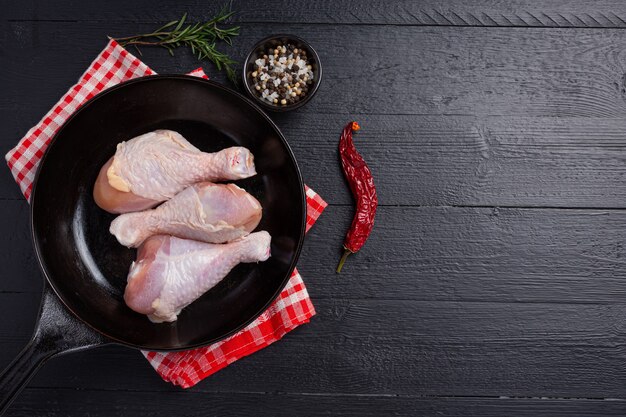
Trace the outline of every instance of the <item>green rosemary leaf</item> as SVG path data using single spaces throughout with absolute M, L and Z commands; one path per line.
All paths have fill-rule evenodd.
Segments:
M 184 13 L 175 29 L 174 28 L 174 32 L 179 31 L 184 23 L 186 19 L 187 15 L 187 13 Z
M 228 45 L 232 45 L 233 38 L 239 35 L 240 27 L 220 27 L 220 25 L 235 14 L 225 5 L 218 14 L 211 19 L 205 22 L 187 23 L 187 12 L 178 20 L 176 20 L 165 24 L 154 32 L 116 39 L 122 46 L 133 45 L 137 48 L 140 45 L 149 45 L 160 46 L 166 49 L 170 55 L 174 55 L 174 49 L 181 46 L 188 46 L 191 50 L 192 54 L 200 60 L 207 59 L 213 62 L 218 70 L 225 70 L 228 77 L 232 82 L 236 83 L 236 76 L 234 67 L 237 63 L 227 55 L 217 49 L 217 41 L 221 41 Z
M 174 21 L 172 21 L 166 24 L 157 30 L 157 32 L 159 32 L 172 26 L 177 24 L 180 21 L 176 20 Z

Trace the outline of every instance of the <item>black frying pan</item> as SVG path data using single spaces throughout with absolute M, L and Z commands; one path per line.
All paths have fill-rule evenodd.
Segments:
M 13 398 L 46 360 L 55 355 L 111 343 L 147 350 L 183 350 L 206 345 L 227 337 L 250 323 L 264 311 L 285 286 L 298 258 L 304 236 L 306 207 L 302 179 L 295 159 L 281 132 L 261 110 L 242 96 L 216 83 L 188 76 L 150 76 L 117 85 L 96 96 L 75 113 L 61 128 L 48 148 L 39 167 L 31 200 L 32 235 L 37 258 L 46 278 L 38 323 L 32 340 L 0 377 L 0 412 L 5 410 Z M 92 199 L 92 187 L 101 166 L 114 154 L 117 143 L 147 132 L 163 128 L 176 130 L 201 150 L 211 152 L 235 145 L 245 146 L 254 153 L 258 176 L 236 182 L 257 198 L 263 205 L 263 217 L 257 230 L 267 230 L 272 236 L 271 258 L 264 263 L 239 265 L 219 284 L 184 310 L 175 323 L 154 324 L 125 305 L 123 295 L 128 270 L 136 251 L 122 247 L 107 230 L 114 216 L 98 208 Z

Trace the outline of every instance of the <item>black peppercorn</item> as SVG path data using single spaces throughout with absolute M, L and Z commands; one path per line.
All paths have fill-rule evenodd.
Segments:
M 248 72 L 248 76 L 251 81 L 254 95 L 263 100 L 279 106 L 296 103 L 304 98 L 313 82 L 313 75 L 311 65 L 301 65 L 301 60 L 307 61 L 307 52 L 295 45 L 290 43 L 271 46 L 267 51 L 267 55 L 262 55 L 265 61 L 262 66 L 253 65 L 256 70 Z M 298 72 L 305 72 L 299 75 Z

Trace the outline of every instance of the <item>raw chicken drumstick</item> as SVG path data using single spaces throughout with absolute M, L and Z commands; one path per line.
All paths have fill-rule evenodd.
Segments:
M 123 246 L 138 247 L 144 240 L 153 235 L 165 234 L 212 243 L 221 243 L 231 241 L 249 234 L 259 224 L 262 214 L 262 208 L 259 202 L 244 190 L 234 184 L 217 184 L 202 182 L 189 187 L 155 209 L 139 212 L 119 215 L 111 224 L 110 231 Z
M 145 210 L 171 198 L 190 185 L 202 181 L 216 181 L 235 180 L 249 177 L 256 174 L 253 157 L 249 150 L 243 147 L 231 147 L 215 153 L 203 153 L 178 133 L 170 130 L 157 130 L 118 144 L 115 155 L 102 167 L 96 180 L 93 193 L 95 200 L 99 207 L 111 213 L 124 213 Z
M 138 251 L 137 260 L 131 265 L 124 297 L 126 304 L 136 312 L 147 315 L 152 322 L 175 321 L 180 311 L 218 283 L 238 264 L 242 262 L 248 263 L 268 260 L 270 253 L 271 236 L 266 231 L 253 233 L 229 244 L 211 244 L 162 235 L 154 236 L 145 241 Z

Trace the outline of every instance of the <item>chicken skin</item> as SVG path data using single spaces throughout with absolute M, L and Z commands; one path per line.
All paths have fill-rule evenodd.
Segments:
M 170 130 L 157 130 L 118 144 L 115 155 L 102 167 L 94 185 L 93 196 L 98 206 L 111 213 L 125 213 L 149 209 L 169 199 L 192 184 L 203 181 L 211 182 L 243 179 L 256 174 L 253 156 L 248 149 L 241 147 L 227 148 L 215 153 L 203 153 L 178 133 Z
M 126 304 L 136 312 L 147 315 L 150 320 L 157 323 L 175 321 L 180 311 L 216 285 L 238 264 L 264 261 L 269 258 L 271 238 L 267 232 L 259 231 L 227 244 L 212 244 L 162 235 L 153 236 L 146 240 L 139 249 L 136 261 L 131 264 L 124 296 Z
M 111 224 L 110 231 L 123 246 L 138 247 L 144 240 L 153 235 L 164 234 L 211 243 L 222 243 L 234 240 L 249 234 L 261 222 L 262 210 L 260 203 L 252 196 L 235 184 L 217 184 L 202 182 L 189 187 L 155 209 L 119 215 Z

